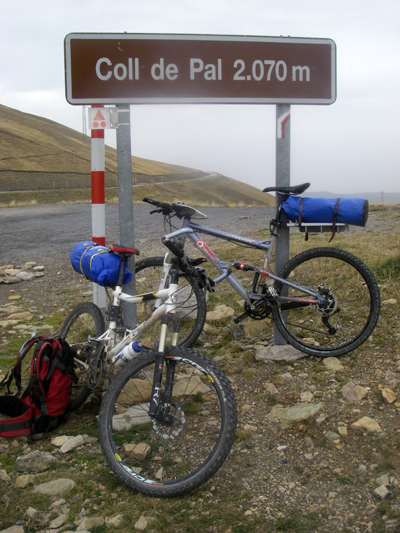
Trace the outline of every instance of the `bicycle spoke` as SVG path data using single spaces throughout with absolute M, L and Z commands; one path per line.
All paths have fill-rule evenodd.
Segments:
M 142 492 L 166 495 L 182 493 L 191 490 L 195 480 L 203 482 L 222 464 L 223 458 L 218 451 L 223 443 L 223 457 L 227 456 L 234 435 L 233 426 L 236 420 L 233 396 L 228 390 L 227 404 L 222 400 L 220 388 L 221 383 L 228 388 L 226 379 L 219 375 L 217 380 L 210 376 L 207 364 L 220 375 L 220 370 L 205 358 L 202 368 L 190 352 L 187 357 L 174 357 L 172 362 L 175 366 L 171 403 L 164 403 L 165 386 L 167 372 L 163 372 L 159 403 L 155 418 L 151 419 L 148 414 L 153 381 L 155 356 L 148 355 L 140 358 L 135 370 L 127 369 L 124 376 L 118 375 L 119 385 L 113 382 L 103 406 L 100 418 L 106 417 L 109 430 L 107 437 L 101 429 L 101 442 L 111 467 L 124 482 Z M 105 426 L 99 420 L 100 429 Z

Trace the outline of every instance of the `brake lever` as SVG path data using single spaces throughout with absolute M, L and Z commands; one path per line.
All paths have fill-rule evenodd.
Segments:
M 161 209 L 157 209 L 152 211 L 151 210 L 150 214 L 158 213 L 162 213 L 164 211 Z

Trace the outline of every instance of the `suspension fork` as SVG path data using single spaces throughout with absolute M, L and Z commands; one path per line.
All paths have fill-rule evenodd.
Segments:
M 176 299 L 175 292 L 179 291 L 178 280 L 178 276 L 173 268 L 171 271 L 171 281 L 170 283 L 171 293 L 166 302 L 167 309 L 161 320 L 161 326 L 158 350 L 156 355 L 151 398 L 150 403 L 149 414 L 150 418 L 158 418 L 166 422 L 168 416 L 171 403 L 173 385 L 175 369 L 175 361 L 169 361 L 165 354 L 166 340 L 169 322 L 174 312 L 176 305 Z M 164 362 L 166 362 L 167 371 L 166 376 L 164 395 L 162 399 L 160 396 L 162 375 L 164 366 Z M 177 345 L 179 330 L 179 326 L 174 326 L 172 337 L 172 347 Z

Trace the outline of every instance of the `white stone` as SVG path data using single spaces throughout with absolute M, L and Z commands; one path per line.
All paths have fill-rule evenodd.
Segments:
M 23 281 L 31 281 L 35 276 L 34 274 L 29 272 L 24 271 L 20 271 L 16 276 L 20 278 Z
M 311 403 L 314 397 L 312 393 L 313 392 L 307 391 L 305 392 L 300 393 L 300 398 L 302 402 L 307 403 Z
M 71 436 L 67 436 L 63 435 L 64 436 L 59 436 L 52 439 L 51 444 L 57 447 L 58 447 L 62 446 L 65 442 L 71 438 L 72 438 Z
M 326 369 L 329 370 L 336 371 L 334 372 L 342 371 L 344 368 L 337 358 L 333 357 L 328 357 L 323 359 L 323 364 Z
M 299 351 L 291 345 L 274 345 L 276 346 L 258 347 L 256 350 L 255 359 L 259 361 L 292 361 L 309 356 Z
M 59 528 L 67 521 L 68 517 L 68 515 L 66 514 L 62 514 L 60 515 L 50 522 L 49 527 L 51 529 L 55 529 Z
M 33 492 L 45 495 L 54 496 L 64 495 L 72 490 L 76 485 L 75 481 L 65 478 L 62 478 L 46 483 L 41 484 L 36 487 Z
M 132 458 L 139 459 L 143 459 L 149 454 L 151 450 L 150 446 L 146 443 L 139 443 L 135 444 L 128 444 L 124 445 L 124 450 L 127 455 Z
M 342 391 L 342 395 L 347 401 L 352 402 L 359 402 L 359 398 L 357 394 L 356 385 L 352 382 L 350 382 L 343 386 Z
M 29 474 L 18 476 L 14 484 L 15 488 L 26 488 L 29 484 L 33 484 L 34 482 L 34 475 L 30 474 Z
M 61 447 L 60 450 L 61 453 L 66 453 L 73 450 L 84 442 L 82 435 L 77 436 L 69 438 Z
M 147 527 L 148 523 L 146 518 L 144 516 L 140 516 L 139 520 L 134 524 L 134 528 L 138 530 L 143 530 Z
M 376 479 L 376 483 L 379 485 L 383 485 L 388 486 L 390 483 L 390 478 L 389 474 L 383 474 Z
M 10 482 L 11 480 L 11 479 L 8 475 L 5 469 L 0 469 L 0 481 L 6 482 Z
M 381 302 L 381 305 L 395 305 L 397 304 L 397 300 L 394 298 L 390 298 Z
M 103 517 L 85 517 L 81 523 L 79 525 L 76 530 L 76 531 L 80 531 L 82 532 L 87 530 L 88 531 L 94 530 L 95 528 L 100 527 L 104 525 L 105 521 Z
M 34 451 L 22 456 L 17 457 L 16 462 L 17 471 L 22 472 L 31 472 L 35 473 L 39 472 L 43 472 L 50 469 L 55 460 L 54 456 L 46 452 L 42 452 L 38 450 L 34 450 Z
M 380 486 L 374 490 L 374 494 L 379 498 L 383 500 L 384 499 L 386 499 L 389 495 L 390 494 L 385 485 L 382 485 Z
M 280 423 L 281 427 L 285 428 L 297 422 L 303 421 L 309 419 L 322 409 L 323 405 L 322 402 L 318 404 L 306 404 L 290 407 L 285 407 L 279 404 L 273 407 L 270 412 L 266 417 L 269 420 Z
M 371 433 L 376 432 L 381 432 L 382 430 L 379 424 L 374 420 L 369 417 L 365 416 L 363 417 L 362 417 L 357 421 L 352 424 L 351 423 L 351 428 L 367 430 L 366 431 Z
M 29 507 L 26 512 L 26 515 L 30 518 L 36 518 L 38 516 L 39 512 L 35 509 L 31 507 Z
M 123 521 L 124 518 L 123 515 L 117 515 L 112 517 L 107 520 L 107 525 L 114 526 L 112 527 L 116 527 L 120 526 Z
M 278 394 L 278 391 L 273 383 L 266 383 L 264 386 L 267 392 L 271 394 Z
M 395 402 L 397 398 L 396 394 L 389 388 L 385 388 L 381 390 L 382 396 L 386 404 L 391 404 Z
M 214 321 L 223 320 L 221 319 L 232 317 L 235 313 L 234 309 L 223 304 L 218 306 L 211 311 L 207 313 L 206 320 L 209 321 Z
M 21 526 L 11 526 L 11 527 L 4 530 L 1 530 L 0 533 L 24 533 L 24 528 Z
M 148 404 L 144 404 L 130 407 L 126 410 L 120 413 L 115 414 L 112 421 L 113 429 L 117 431 L 125 430 L 129 430 L 132 426 L 137 425 L 149 423 L 150 419 L 148 415 L 148 411 L 149 407 Z

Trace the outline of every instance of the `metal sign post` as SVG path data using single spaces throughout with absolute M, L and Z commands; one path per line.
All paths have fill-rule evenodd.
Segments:
M 134 247 L 134 229 L 133 206 L 132 177 L 131 142 L 130 125 L 130 109 L 129 105 L 119 105 L 117 108 L 118 121 L 117 128 L 117 163 L 119 210 L 120 234 L 120 244 L 127 247 Z M 127 327 L 132 328 L 136 325 L 137 321 L 136 316 L 136 306 L 124 303 L 124 322 Z M 132 281 L 124 286 L 124 292 L 131 295 L 136 294 L 135 285 L 135 255 L 128 259 L 128 265 L 129 269 L 132 274 Z
M 290 186 L 290 105 L 276 105 L 276 186 Z M 279 228 L 279 237 L 276 241 L 275 256 L 275 272 L 279 273 L 282 268 L 289 258 L 289 228 Z M 286 344 L 286 340 L 282 336 L 274 324 L 274 345 Z M 276 207 L 279 203 L 280 195 L 276 193 Z

